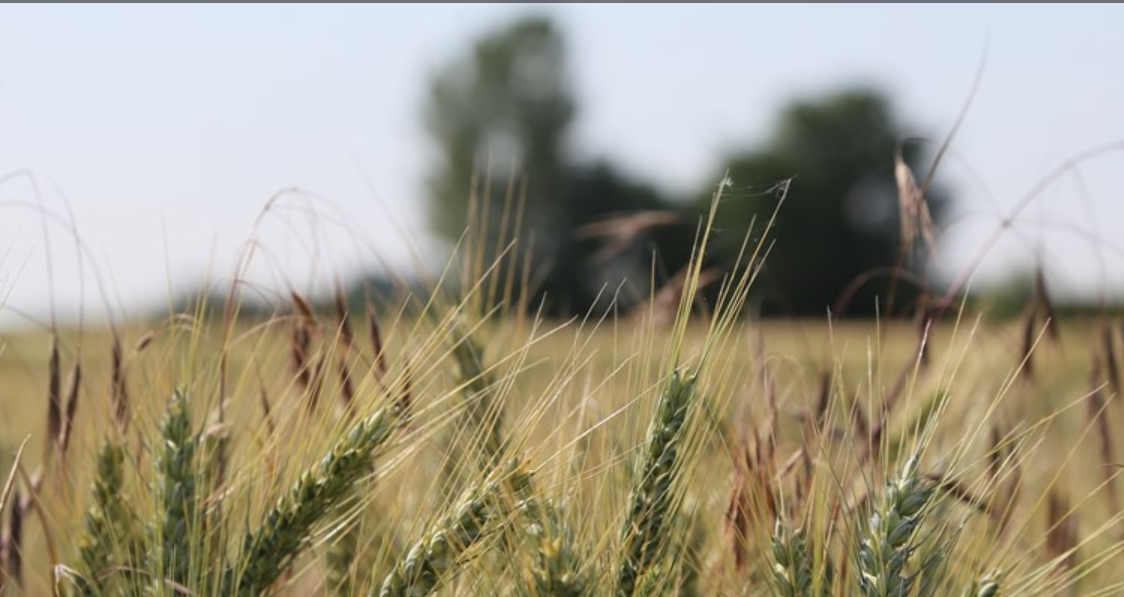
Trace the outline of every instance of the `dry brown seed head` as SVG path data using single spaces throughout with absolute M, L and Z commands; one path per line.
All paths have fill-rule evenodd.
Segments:
M 1027 313 L 1024 319 L 1023 339 L 1020 356 L 1020 361 L 1023 365 L 1020 370 L 1020 373 L 1025 379 L 1030 380 L 1034 378 L 1033 356 L 1033 352 L 1037 329 L 1036 321 L 1037 309 L 1031 308 Z
M 1039 265 L 1036 269 L 1035 278 L 1035 292 L 1037 299 L 1038 306 L 1047 324 L 1047 336 L 1056 344 L 1060 344 L 1060 331 L 1055 311 L 1046 285 L 1043 268 Z
M 124 433 L 128 429 L 129 420 L 130 404 L 127 385 L 124 373 L 124 360 L 121 342 L 115 329 L 112 334 L 111 357 L 111 399 L 113 406 L 115 422 L 120 432 Z
M 345 349 L 345 356 L 354 344 L 354 333 L 351 326 L 349 316 L 349 312 L 345 295 L 341 289 L 337 289 L 335 297 L 335 305 L 337 321 L 339 326 L 339 338 L 341 346 Z
M 53 457 L 55 445 L 59 438 L 62 424 L 62 411 L 63 407 L 61 392 L 59 341 L 57 335 L 52 334 L 51 345 L 48 367 L 49 371 L 48 390 L 48 405 L 47 430 L 44 448 L 44 463 L 49 463 Z
M 1111 329 L 1106 322 L 1102 327 L 1102 340 L 1108 379 L 1115 394 L 1119 396 L 1122 395 L 1121 390 L 1117 358 Z
M 303 317 L 310 320 L 315 320 L 314 312 L 309 302 L 295 291 L 291 291 L 291 299 L 295 310 Z
M 290 347 L 291 363 L 299 385 L 303 389 L 310 387 L 309 352 L 311 340 L 308 329 L 301 320 L 294 320 L 291 330 Z
M 66 407 L 65 415 L 60 433 L 59 440 L 62 461 L 65 462 L 69 449 L 80 392 L 80 388 L 82 375 L 81 362 L 76 360 L 74 367 L 68 379 Z
M 376 375 L 379 380 L 383 379 L 387 372 L 387 368 L 383 343 L 374 305 L 368 301 L 366 307 L 366 312 L 368 324 L 368 330 L 374 354 L 374 362 Z
M 1103 384 L 1101 371 L 1102 363 L 1099 358 L 1094 357 L 1094 365 L 1090 377 L 1091 389 L 1087 405 L 1087 411 L 1089 423 L 1096 426 L 1099 443 L 1099 453 L 1106 486 L 1105 495 L 1111 512 L 1120 512 L 1119 497 L 1111 464 L 1114 460 L 1113 453 L 1114 440 L 1112 434 L 1111 424 L 1108 418 L 1107 405 L 1103 392 Z
M 341 399 L 345 407 L 353 403 L 355 395 L 355 393 L 351 377 L 350 369 L 345 361 L 341 358 L 338 366 L 341 394 Z
M 5 538 L 6 575 L 18 586 L 22 587 L 22 553 L 23 549 L 22 540 L 22 528 L 24 516 L 31 506 L 24 507 L 24 503 L 29 499 L 21 498 L 20 489 L 17 485 L 13 493 L 12 506 L 10 512 L 9 523 Z
M 1077 560 L 1076 547 L 1078 543 L 1076 513 L 1071 511 L 1068 502 L 1056 488 L 1050 490 L 1047 509 L 1048 527 L 1046 539 L 1046 547 L 1047 553 L 1051 559 L 1060 559 L 1060 566 L 1067 569 L 1072 569 Z
M 155 330 L 150 330 L 138 339 L 134 346 L 134 352 L 139 353 L 145 350 L 151 343 L 154 339 L 156 334 Z
M 990 430 L 989 439 L 987 474 L 990 483 L 995 483 L 998 478 L 1004 457 L 1002 444 L 1002 433 L 997 424 L 993 424 Z
M 733 480 L 730 498 L 725 517 L 726 532 L 736 569 L 742 572 L 748 561 L 747 542 L 750 537 L 750 519 L 751 499 L 749 483 L 750 465 L 752 458 L 749 453 L 750 449 L 743 432 L 733 455 Z
M 262 385 L 259 392 L 260 403 L 263 413 L 263 417 L 265 421 L 269 435 L 271 438 L 275 436 L 276 430 L 276 426 L 272 416 L 270 401 L 266 388 Z

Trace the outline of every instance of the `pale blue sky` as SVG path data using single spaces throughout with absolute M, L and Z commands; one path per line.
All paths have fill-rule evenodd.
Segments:
M 280 190 L 296 186 L 318 195 L 319 224 L 299 214 L 303 200 L 289 195 L 262 228 L 263 258 L 254 279 L 276 284 L 282 274 L 302 289 L 383 261 L 409 268 L 408 236 L 425 251 L 422 184 L 430 149 L 418 119 L 428 75 L 485 31 L 528 10 L 555 15 L 570 40 L 574 81 L 581 103 L 574 146 L 591 155 L 607 157 L 640 178 L 684 192 L 718 181 L 725 152 L 765 136 L 776 108 L 789 98 L 859 80 L 880 84 L 894 95 L 901 114 L 930 134 L 944 134 L 959 110 L 989 38 L 988 71 L 945 173 L 973 217 L 958 221 L 943 242 L 942 270 L 962 271 L 999 218 L 997 206 L 1010 206 L 1050 169 L 1084 148 L 1124 138 L 1124 6 L 551 6 L 534 9 L 503 5 L 467 6 L 0 6 L 0 174 L 30 169 L 46 207 L 63 212 L 62 193 L 70 200 L 82 235 L 108 283 L 113 307 L 149 304 L 204 277 L 229 275 L 238 249 L 266 201 Z M 1098 292 L 1124 289 L 1124 259 L 1117 231 L 1124 229 L 1124 154 L 1114 154 L 1082 167 L 1085 192 L 1068 176 L 1029 208 L 1014 237 L 991 252 L 981 271 L 993 275 L 1045 257 L 1054 284 Z M 39 216 L 11 202 L 35 201 L 35 190 L 20 177 L 0 184 L 0 290 L 10 307 L 44 316 L 50 294 Z M 76 259 L 61 227 L 52 229 L 56 306 L 69 311 L 80 301 Z M 101 310 L 90 280 L 87 301 L 95 313 Z

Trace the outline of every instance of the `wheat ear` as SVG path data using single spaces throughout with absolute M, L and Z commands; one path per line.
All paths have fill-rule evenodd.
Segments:
M 176 389 L 173 394 L 161 423 L 163 449 L 159 451 L 156 464 L 159 526 L 159 560 L 153 569 L 162 573 L 162 578 L 181 585 L 187 584 L 194 554 L 191 538 L 197 536 L 196 518 L 198 505 L 197 492 L 198 484 L 196 454 L 198 438 L 193 431 L 188 400 L 185 394 Z
M 541 501 L 535 493 L 531 474 L 523 469 L 517 469 L 510 479 L 510 485 L 518 502 L 517 508 L 522 518 L 522 529 L 529 546 L 532 557 L 532 564 L 528 572 L 529 580 L 524 588 L 530 594 L 540 597 L 580 597 L 586 594 L 586 581 L 581 572 L 572 530 L 568 527 L 561 512 L 551 501 Z
M 261 594 L 273 584 L 296 556 L 308 545 L 313 527 L 346 499 L 355 483 L 370 472 L 371 460 L 392 435 L 400 418 L 399 410 L 391 405 L 357 422 L 346 436 L 338 441 L 320 462 L 307 470 L 267 514 L 260 528 L 246 537 L 237 570 L 227 571 L 223 594 L 245 596 Z
M 679 449 L 684 437 L 686 424 L 696 387 L 696 378 L 693 374 L 684 378 L 675 371 L 661 394 L 647 438 L 647 447 L 641 457 L 636 478 L 629 495 L 629 507 L 622 533 L 622 547 L 624 558 L 620 566 L 616 593 L 617 597 L 631 597 L 635 594 L 638 581 L 661 556 L 666 546 L 667 539 L 663 525 L 674 517 L 672 487 L 675 477 Z
M 771 540 L 771 546 L 775 563 L 773 567 L 773 578 L 779 597 L 830 597 L 833 572 L 830 566 L 825 566 L 817 587 L 814 574 L 814 556 L 806 538 L 806 533 L 803 527 L 792 530 L 782 520 L 778 519 Z
M 906 566 L 917 547 L 914 539 L 933 491 L 931 484 L 918 474 L 918 455 L 909 460 L 899 476 L 889 481 L 871 516 L 858 551 L 859 587 L 862 595 L 866 597 L 904 597 L 909 595 L 916 576 L 906 575 Z
M 1000 593 L 1000 576 L 996 573 L 989 573 L 984 575 L 972 583 L 964 597 L 997 597 Z
M 502 486 L 502 480 L 490 480 L 471 490 L 452 513 L 446 515 L 430 528 L 395 565 L 382 584 L 377 597 L 424 597 L 434 592 L 443 581 L 456 570 L 464 553 L 483 539 L 487 523 L 494 518 L 494 501 Z
M 134 567 L 136 559 L 141 552 L 134 511 L 123 494 L 125 453 L 122 444 L 108 439 L 98 454 L 96 475 L 92 486 L 93 504 L 85 516 L 85 533 L 80 546 L 80 571 L 82 580 L 79 584 L 79 594 L 85 597 L 106 593 L 106 584 L 101 577 L 117 560 L 118 550 L 123 546 L 128 567 Z

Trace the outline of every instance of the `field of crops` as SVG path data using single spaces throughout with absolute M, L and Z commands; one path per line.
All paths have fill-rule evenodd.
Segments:
M 685 279 L 675 317 L 659 318 L 654 309 L 561 322 L 511 309 L 484 271 L 458 291 L 352 306 L 293 295 L 285 312 L 261 321 L 229 311 L 188 313 L 111 328 L 9 334 L 0 339 L 0 466 L 11 473 L 3 493 L 3 585 L 7 595 L 462 595 L 877 596 L 1114 595 L 1124 587 L 1119 471 L 1119 321 L 1048 321 L 1040 316 L 997 325 L 964 308 L 952 308 L 938 321 L 754 321 L 742 309 L 755 269 L 732 273 L 708 309 L 694 308 L 698 266 Z

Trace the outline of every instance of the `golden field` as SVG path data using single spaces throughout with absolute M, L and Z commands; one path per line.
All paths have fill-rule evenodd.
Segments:
M 17 447 L 28 438 L 14 486 L 24 497 L 37 470 L 45 474 L 22 522 L 20 582 L 8 575 L 6 592 L 37 595 L 80 589 L 81 557 L 98 452 L 107 437 L 122 443 L 128 455 L 121 488 L 150 542 L 158 533 L 160 501 L 153 455 L 164 447 L 159 424 L 174 389 L 187 395 L 203 474 L 209 442 L 226 440 L 223 480 L 200 484 L 195 509 L 215 518 L 214 527 L 190 529 L 208 540 L 182 582 L 135 581 L 147 591 L 228 592 L 212 568 L 236 560 L 240 544 L 288 489 L 361 419 L 406 393 L 410 418 L 360 482 L 354 496 L 321 515 L 275 584 L 254 591 L 282 594 L 380 594 L 381 581 L 466 490 L 492 474 L 471 455 L 488 444 L 491 423 L 499 421 L 500 455 L 534 471 L 536 498 L 556 504 L 574 552 L 569 562 L 586 595 L 617 591 L 622 521 L 660 396 L 674 367 L 684 372 L 700 366 L 698 405 L 683 433 L 673 486 L 675 515 L 650 580 L 658 594 L 701 595 L 786 594 L 770 576 L 775 565 L 769 547 L 776 519 L 796 521 L 820 536 L 815 553 L 846 561 L 867 501 L 915 450 L 936 494 L 925 549 L 946 551 L 929 591 L 965 591 L 986 574 L 1002 579 L 1003 595 L 1111 594 L 1124 578 L 1110 563 L 1120 548 L 1119 499 L 1115 486 L 1119 409 L 1114 400 L 1119 324 L 1055 322 L 1058 337 L 1022 322 L 994 324 L 965 311 L 927 330 L 925 358 L 920 360 L 921 327 L 908 322 L 759 321 L 694 315 L 681 326 L 655 325 L 643 318 L 553 322 L 513 316 L 472 318 L 464 305 L 430 306 L 423 316 L 407 315 L 391 304 L 375 308 L 382 350 L 375 355 L 368 317 L 350 314 L 346 328 L 332 308 L 304 314 L 299 300 L 290 315 L 229 326 L 184 315 L 118 329 L 59 333 L 59 394 L 68 394 L 68 376 L 79 361 L 82 372 L 69 452 L 46 446 L 52 335 L 33 331 L 4 337 L 0 359 L 0 400 L 4 471 L 12 467 Z M 432 587 L 443 594 L 552 594 L 532 581 L 541 563 L 520 536 L 517 516 L 510 514 Z M 488 410 L 472 415 L 474 381 L 457 362 L 467 339 L 478 345 Z M 119 336 L 129 408 L 127 429 L 114 422 L 113 335 Z M 354 538 L 346 588 L 333 582 L 331 551 L 346 538 Z M 850 563 L 828 581 L 830 594 L 860 594 Z M 293 350 L 302 333 L 307 336 L 302 374 Z M 1024 352 L 1029 332 L 1035 345 L 1029 359 Z M 228 400 L 220 418 L 219 392 Z

